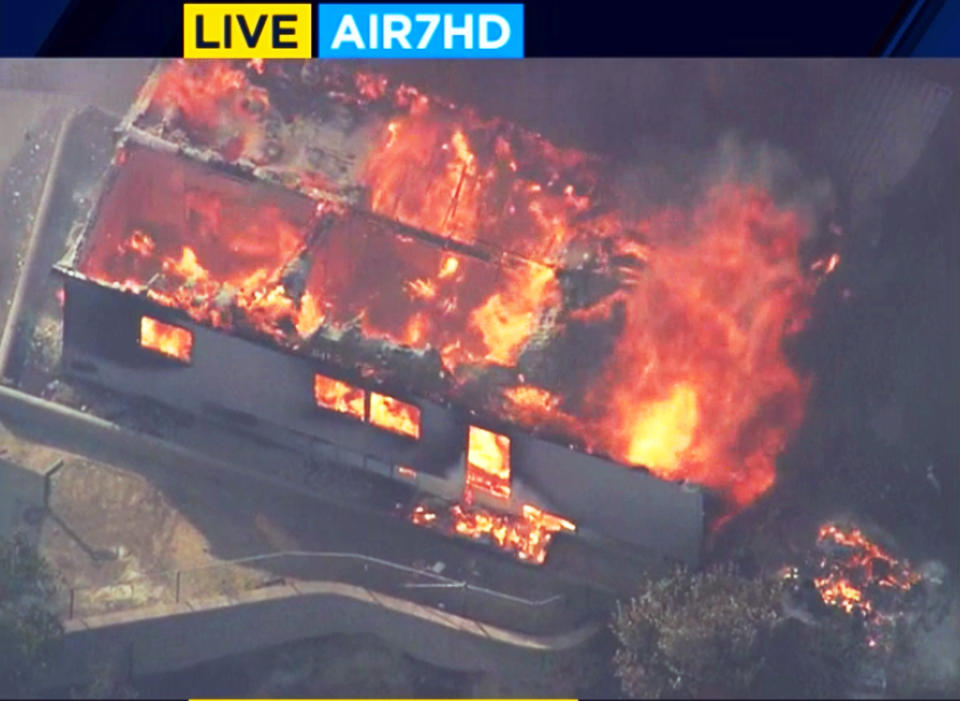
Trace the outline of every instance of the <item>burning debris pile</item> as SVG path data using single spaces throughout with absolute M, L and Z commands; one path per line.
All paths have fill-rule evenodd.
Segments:
M 823 524 L 817 535 L 816 546 L 800 565 L 786 568 L 781 572 L 786 588 L 782 601 L 784 617 L 800 627 L 786 628 L 789 654 L 809 655 L 786 664 L 799 666 L 801 679 L 819 669 L 825 678 L 814 681 L 814 686 L 832 683 L 853 692 L 922 698 L 925 693 L 956 695 L 958 667 L 956 653 L 957 610 L 956 590 L 944 562 L 930 559 L 917 566 L 900 557 L 849 522 Z M 823 659 L 833 660 L 829 669 L 821 669 Z
M 293 349 L 311 351 L 330 339 L 362 339 L 376 359 L 410 359 L 417 391 L 435 391 L 549 436 L 673 480 L 688 480 L 713 488 L 736 510 L 754 500 L 775 482 L 774 459 L 801 422 L 809 384 L 792 370 L 781 350 L 783 340 L 803 327 L 818 277 L 836 268 L 837 258 L 802 262 L 801 243 L 812 225 L 800 212 L 781 206 L 759 185 L 731 178 L 714 184 L 689 209 L 670 206 L 638 216 L 628 214 L 630 200 L 600 158 L 556 145 L 501 119 L 490 119 L 379 75 L 313 62 L 242 63 L 173 61 L 162 66 L 144 88 L 131 121 L 131 133 L 172 142 L 201 161 L 224 163 L 313 197 L 315 207 L 237 200 L 205 189 L 201 178 L 171 173 L 166 186 L 131 184 L 129 196 L 143 201 L 137 227 L 102 232 L 86 254 L 80 271 L 100 281 L 133 289 L 215 327 L 251 331 Z M 165 212 L 174 192 L 184 197 L 187 211 Z M 593 339 L 602 353 L 584 354 L 583 338 Z
M 517 559 L 541 565 L 546 559 L 548 545 L 554 534 L 565 530 L 571 532 L 577 529 L 572 522 L 545 512 L 529 504 L 523 505 L 521 515 L 500 514 L 468 504 L 470 499 L 465 499 L 467 505 L 455 504 L 443 512 L 434 511 L 423 505 L 418 505 L 412 513 L 411 520 L 417 524 L 439 529 L 473 539 L 490 539 L 498 546 L 515 554 Z
M 849 614 L 859 609 L 865 617 L 884 617 L 883 609 L 890 607 L 884 604 L 882 592 L 907 592 L 919 581 L 920 575 L 912 570 L 908 563 L 899 561 L 867 539 L 859 529 L 844 530 L 834 525 L 823 526 L 818 536 L 817 546 L 825 553 L 819 564 L 824 575 L 815 579 L 815 583 L 825 603 L 841 608 Z
M 818 605 L 835 608 L 853 617 L 861 628 L 867 645 L 883 653 L 889 653 L 893 647 L 895 629 L 899 619 L 918 610 L 918 599 L 922 598 L 922 575 L 905 560 L 900 560 L 867 538 L 860 529 L 842 527 L 835 524 L 826 524 L 819 529 L 816 545 L 816 553 L 804 567 L 791 567 L 784 571 L 784 579 L 792 584 L 792 595 L 799 606 L 816 611 Z M 818 600 L 811 603 L 809 593 L 816 592 Z M 807 582 L 807 595 L 804 601 L 804 582 Z
M 519 513 L 497 513 L 484 508 L 478 501 L 478 494 L 497 501 L 510 499 L 511 493 L 511 471 L 509 438 L 472 425 L 468 433 L 468 447 L 464 485 L 460 503 L 451 505 L 439 511 L 422 504 L 416 506 L 411 515 L 413 523 L 478 540 L 488 540 L 503 549 L 513 552 L 519 560 L 541 565 L 546 559 L 547 547 L 556 532 L 576 532 L 576 526 L 573 522 L 542 510 L 529 503 L 521 504 Z

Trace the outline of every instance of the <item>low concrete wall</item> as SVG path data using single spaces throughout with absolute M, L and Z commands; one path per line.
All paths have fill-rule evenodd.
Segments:
M 26 393 L 0 384 L 0 420 L 13 431 L 36 442 L 90 458 L 114 464 L 137 464 L 146 461 L 158 468 L 176 469 L 186 464 L 216 472 L 232 472 L 288 490 L 297 489 L 292 485 L 297 481 L 277 476 L 285 473 L 283 464 L 272 465 L 272 472 L 202 454 L 169 441 L 129 429 L 95 416 Z
M 446 668 L 469 670 L 502 669 L 511 665 L 527 666 L 534 658 L 581 644 L 594 635 L 601 624 L 593 624 L 561 635 L 541 637 L 515 633 L 351 584 L 313 581 L 267 587 L 228 597 L 184 601 L 178 604 L 143 608 L 67 621 L 63 655 L 48 677 L 51 688 L 83 682 L 108 650 L 122 650 L 128 655 L 134 675 L 157 673 L 278 644 L 336 633 L 370 633 L 415 657 Z M 106 421 L 0 385 L 0 418 L 32 433 L 57 437 L 58 446 L 84 454 L 140 459 L 146 451 L 154 462 L 173 466 L 187 457 L 194 465 L 206 462 L 214 469 L 248 470 L 195 455 L 191 451 L 155 438 L 133 432 Z M 285 486 L 281 481 L 253 472 L 260 479 Z
M 591 638 L 600 628 L 596 623 L 562 635 L 546 637 L 522 635 L 355 586 L 333 582 L 297 582 L 246 592 L 235 597 L 219 597 L 67 621 L 63 655 L 48 677 L 52 686 L 83 683 L 107 651 L 120 650 L 126 655 L 134 675 L 155 674 L 261 648 L 336 633 L 373 634 L 415 658 L 447 668 L 468 671 L 500 669 L 514 665 L 528 665 L 538 657 L 578 646 Z

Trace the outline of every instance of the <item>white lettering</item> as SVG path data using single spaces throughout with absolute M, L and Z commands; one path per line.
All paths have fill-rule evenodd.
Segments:
M 500 48 L 506 44 L 510 37 L 510 24 L 500 15 L 481 14 L 479 17 L 479 49 L 496 49 Z M 490 41 L 489 34 L 489 27 L 492 22 L 500 27 L 500 36 L 495 40 Z
M 378 49 L 378 24 L 379 16 L 372 12 L 369 18 L 369 26 L 370 34 L 369 43 L 370 49 Z
M 412 26 L 410 19 L 405 15 L 395 14 L 385 14 L 383 18 L 384 25 L 383 38 L 383 48 L 387 50 L 391 49 L 393 40 L 396 39 L 402 48 L 411 49 L 411 45 L 407 39 L 407 35 L 410 33 Z M 395 28 L 396 23 L 400 25 L 400 29 Z
M 345 42 L 350 42 L 354 43 L 357 49 L 366 49 L 360 32 L 352 15 L 350 14 L 345 14 L 342 19 L 331 46 L 333 50 L 340 48 L 341 44 Z
M 453 49 L 453 37 L 458 36 L 463 37 L 464 45 L 465 49 L 473 49 L 473 16 L 469 14 L 464 15 L 464 25 L 456 28 L 453 24 L 453 16 L 450 14 L 444 14 L 444 49 Z
M 426 49 L 440 22 L 440 14 L 417 14 L 415 18 L 417 22 L 426 22 L 428 26 L 426 28 L 423 35 L 417 45 L 417 49 Z

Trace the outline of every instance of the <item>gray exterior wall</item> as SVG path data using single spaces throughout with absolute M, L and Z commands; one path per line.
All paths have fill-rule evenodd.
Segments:
M 700 490 L 661 480 L 644 470 L 627 468 L 610 460 L 573 451 L 563 446 L 518 433 L 512 439 L 512 454 L 518 478 L 543 499 L 545 507 L 609 538 L 642 548 L 646 551 L 692 564 L 698 562 L 703 528 L 703 495 Z
M 336 368 L 262 344 L 195 324 L 182 312 L 86 280 L 65 276 L 64 335 L 64 367 L 67 372 L 128 394 L 141 395 L 182 410 L 235 425 L 239 431 L 311 444 L 316 455 L 396 478 L 395 465 L 405 465 L 438 478 L 462 479 L 467 430 L 473 420 L 466 412 L 395 392 L 387 392 L 421 409 L 421 438 L 419 442 L 317 407 L 312 394 L 314 372 L 342 378 Z M 695 563 L 699 554 L 703 520 L 703 493 L 599 457 L 580 453 L 511 428 L 484 426 L 510 435 L 512 472 L 517 497 L 574 521 L 580 529 L 640 549 L 647 555 Z M 189 329 L 194 334 L 192 363 L 185 365 L 138 347 L 140 317 L 145 314 Z M 420 486 L 429 490 L 430 479 L 424 479 Z
M 67 279 L 64 313 L 64 365 L 69 372 L 130 394 L 142 395 L 183 410 L 236 425 L 240 430 L 270 434 L 280 427 L 381 460 L 384 466 L 371 465 L 377 471 L 392 472 L 392 465 L 403 464 L 425 472 L 440 473 L 460 457 L 464 441 L 459 437 L 460 425 L 448 410 L 430 402 L 405 396 L 397 397 L 418 406 L 421 412 L 421 439 L 416 440 L 374 427 L 355 418 L 317 407 L 313 393 L 314 374 L 319 372 L 335 378 L 343 376 L 334 368 L 198 325 L 178 311 L 85 281 Z M 192 362 L 183 364 L 139 347 L 139 323 L 144 314 L 187 329 L 193 334 Z M 345 453 L 333 457 L 348 462 L 357 458 Z

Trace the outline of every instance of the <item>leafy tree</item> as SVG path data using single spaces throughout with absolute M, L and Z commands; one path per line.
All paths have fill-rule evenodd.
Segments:
M 814 625 L 794 619 L 787 619 L 777 623 L 768 639 L 764 664 L 757 676 L 752 691 L 759 698 L 836 698 L 847 695 L 858 674 L 863 672 L 869 660 L 863 636 L 850 616 L 839 610 L 831 608 L 820 612 Z
M 626 695 L 641 698 L 667 698 L 730 695 L 742 696 L 748 693 L 764 661 L 764 644 L 773 626 L 780 618 L 777 603 L 780 593 L 780 583 L 742 577 L 732 567 L 720 567 L 692 574 L 680 569 L 670 577 L 643 582 L 639 594 L 624 605 L 618 604 L 612 629 L 620 644 L 614 656 L 616 674 Z
M 0 539 L 0 691 L 4 695 L 15 696 L 28 694 L 37 680 L 41 679 L 62 639 L 63 629 L 53 607 L 56 590 L 54 578 L 48 565 L 22 534 L 17 534 L 12 538 Z
M 822 603 L 814 590 L 815 602 L 802 617 L 784 615 L 782 603 L 787 592 L 781 580 L 742 577 L 732 566 L 720 566 L 697 574 L 678 569 L 672 576 L 643 583 L 637 596 L 626 605 L 618 605 L 612 628 L 619 644 L 613 661 L 625 695 L 643 698 L 674 698 L 683 697 L 834 698 L 846 694 L 859 685 L 882 682 L 882 654 L 869 646 L 862 620 Z

